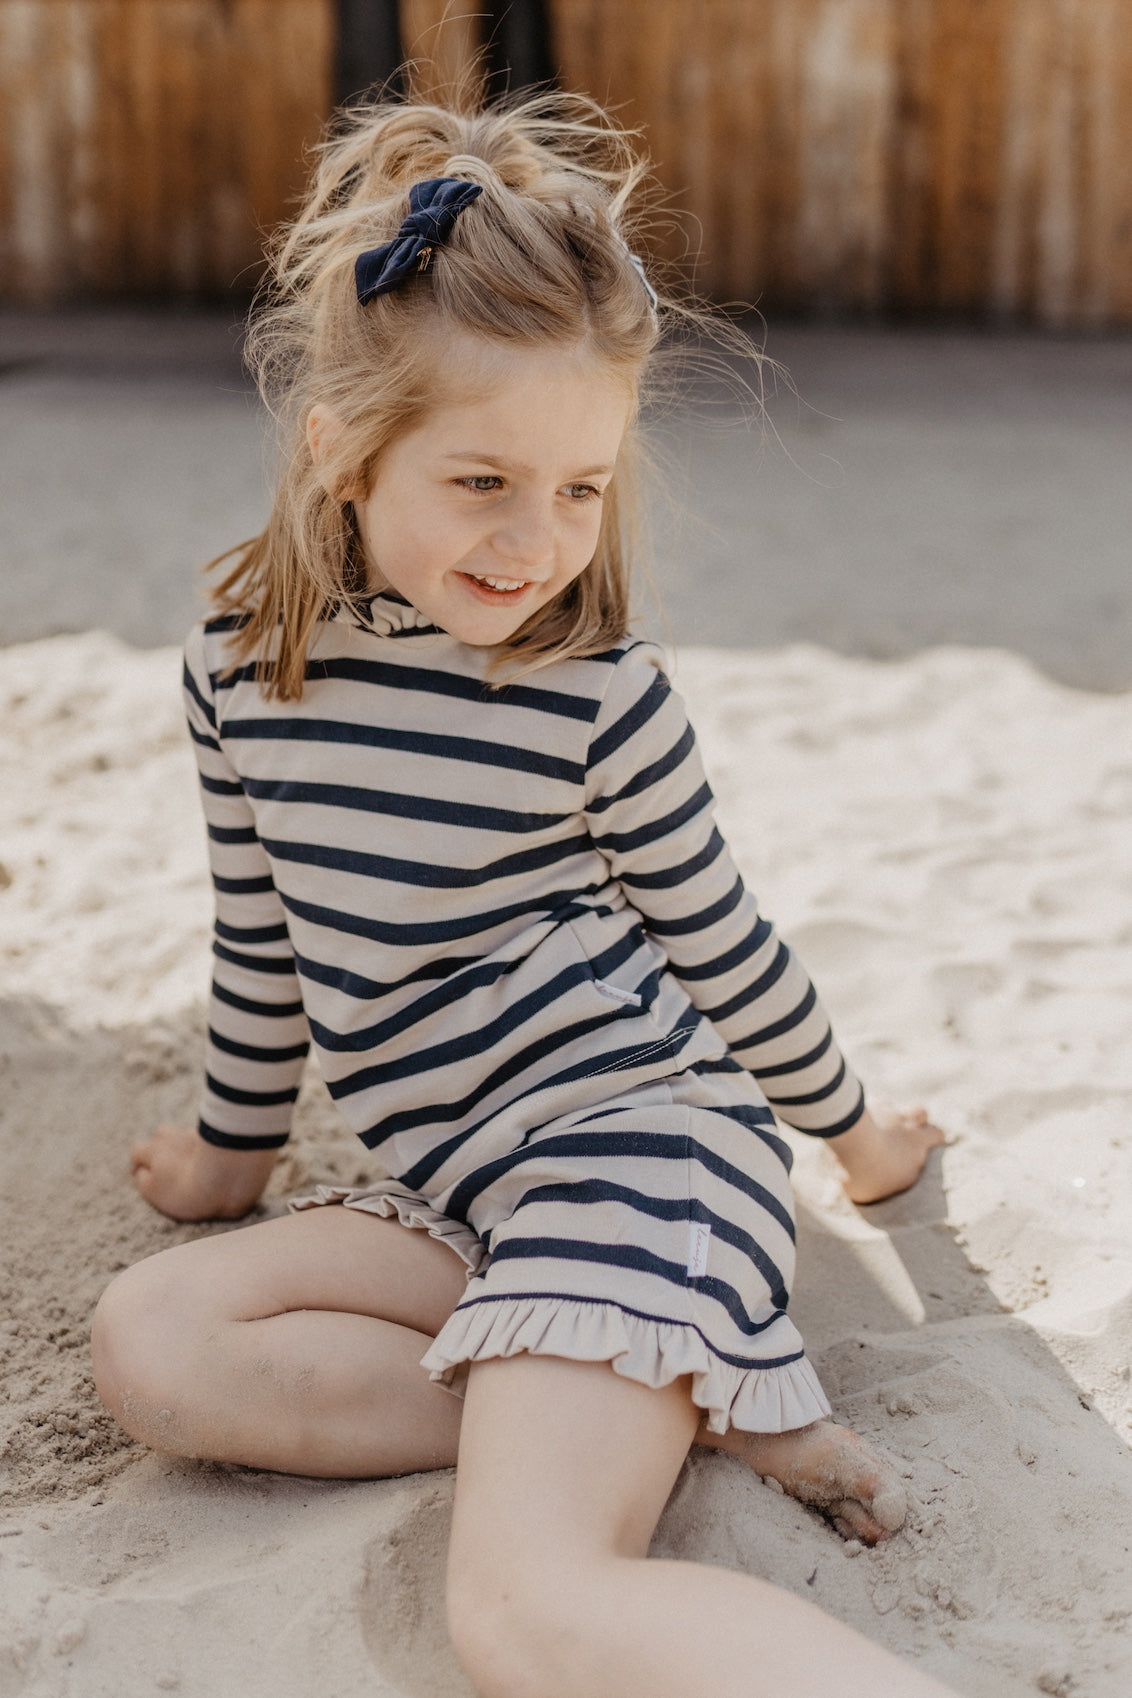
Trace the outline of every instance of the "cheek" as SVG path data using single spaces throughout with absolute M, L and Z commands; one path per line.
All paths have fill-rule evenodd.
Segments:
M 371 500 L 354 503 L 354 516 L 357 529 L 367 553 L 373 554 L 378 540 L 378 527 Z
M 425 514 L 416 507 L 373 503 L 359 518 L 359 526 L 367 552 L 375 563 L 393 566 L 418 564 L 443 551 L 443 543 L 439 527 L 434 523 L 430 524 Z
M 601 529 L 602 511 L 599 505 L 594 512 L 585 512 L 578 523 L 573 541 L 572 559 L 576 572 L 580 572 L 592 559 L 597 549 Z

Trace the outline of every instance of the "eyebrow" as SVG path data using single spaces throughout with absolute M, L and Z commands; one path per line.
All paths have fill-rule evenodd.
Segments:
M 470 461 L 490 467 L 497 471 L 514 471 L 524 474 L 530 474 L 534 469 L 520 462 L 510 462 L 475 449 L 453 451 L 443 456 L 445 460 L 466 462 Z M 572 476 L 577 479 L 613 474 L 614 466 L 598 465 L 575 472 Z

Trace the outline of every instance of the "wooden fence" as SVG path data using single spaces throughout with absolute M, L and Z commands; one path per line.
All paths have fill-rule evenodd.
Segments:
M 80 303 L 103 295 L 204 297 L 254 282 L 262 231 L 282 218 L 304 178 L 302 147 L 316 137 L 329 109 L 334 6 L 326 0 L 0 0 L 0 289 L 8 301 Z
M 1097 327 L 1132 323 L 1132 0 L 651 0 L 647 7 L 627 8 L 602 0 L 555 0 L 556 48 L 566 83 L 624 104 L 624 117 L 644 127 L 661 176 L 702 226 L 702 283 L 709 293 L 813 310 L 960 314 Z
M 758 300 L 765 308 L 828 312 L 940 314 L 1085 327 L 1132 326 L 1132 0 L 550 0 L 552 49 L 564 83 L 618 105 L 625 120 L 642 127 L 660 176 L 702 248 L 696 278 L 716 298 Z M 253 278 L 260 230 L 282 216 L 303 175 L 301 156 L 330 108 L 335 42 L 335 0 L 0 0 L 0 290 L 9 301 L 77 301 L 101 294 L 203 296 Z M 458 69 L 480 40 L 472 0 L 401 0 L 402 45 L 434 58 L 442 76 Z

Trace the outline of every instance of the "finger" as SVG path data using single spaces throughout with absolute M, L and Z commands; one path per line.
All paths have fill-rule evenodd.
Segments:
M 131 1165 L 135 1166 L 141 1163 L 152 1165 L 156 1151 L 161 1147 L 168 1144 L 171 1138 L 177 1137 L 178 1129 L 168 1123 L 162 1123 L 146 1138 L 138 1141 L 131 1147 L 130 1154 Z
M 157 1142 L 153 1137 L 139 1142 L 131 1147 L 129 1154 L 131 1169 L 135 1170 L 142 1167 L 149 1168 L 153 1166 L 157 1151 Z

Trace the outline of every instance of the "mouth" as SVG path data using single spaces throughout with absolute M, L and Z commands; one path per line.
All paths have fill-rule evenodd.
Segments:
M 531 581 L 508 578 L 497 575 L 476 575 L 468 573 L 459 574 L 473 591 L 482 599 L 495 604 L 510 604 L 518 601 L 531 586 Z

